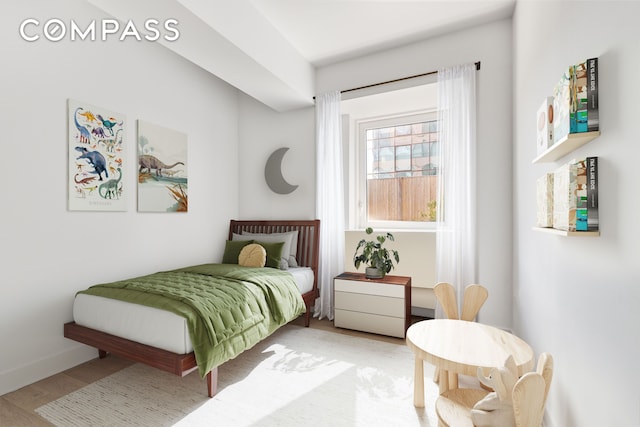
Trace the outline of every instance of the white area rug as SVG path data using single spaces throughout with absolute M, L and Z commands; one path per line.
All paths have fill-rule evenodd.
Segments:
M 37 409 L 39 414 L 57 426 L 243 426 L 437 426 L 434 407 L 438 387 L 431 381 L 433 373 L 431 365 L 425 363 L 425 409 L 413 407 L 413 353 L 403 344 L 395 344 L 291 325 L 286 325 L 264 341 L 219 368 L 219 392 L 213 399 L 206 398 L 206 383 L 195 372 L 183 378 L 140 364 L 133 365 Z

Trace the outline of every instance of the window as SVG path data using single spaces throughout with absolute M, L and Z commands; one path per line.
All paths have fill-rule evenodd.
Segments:
M 348 227 L 363 229 L 369 226 L 379 229 L 435 229 L 435 205 L 440 148 L 438 144 L 437 101 L 437 83 L 435 74 L 420 79 L 344 94 L 341 102 L 343 118 L 345 149 L 345 180 L 348 184 L 345 202 Z M 388 183 L 386 190 L 375 189 Z M 419 181 L 423 185 L 422 189 L 416 188 Z M 402 185 L 402 191 L 409 189 L 409 193 L 399 192 Z
M 435 209 L 437 186 L 437 171 L 439 159 L 439 149 L 437 137 L 437 119 L 435 113 L 405 115 L 386 119 L 362 119 L 357 122 L 361 164 L 358 170 L 367 172 L 358 175 L 361 217 L 359 221 L 361 226 L 367 225 L 394 228 L 422 227 L 435 221 Z

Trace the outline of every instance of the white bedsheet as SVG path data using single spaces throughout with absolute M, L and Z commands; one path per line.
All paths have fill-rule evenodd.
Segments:
M 186 319 L 178 315 L 168 311 L 108 298 L 83 294 L 78 294 L 75 299 L 73 307 L 73 314 L 74 320 L 77 324 L 124 338 L 179 354 L 190 353 L 193 349 L 189 335 Z M 310 291 L 313 287 L 313 271 L 305 266 L 286 270 L 292 274 L 302 294 Z

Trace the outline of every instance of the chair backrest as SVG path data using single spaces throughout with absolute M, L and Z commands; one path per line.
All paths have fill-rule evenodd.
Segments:
M 470 284 L 465 289 L 461 316 L 460 320 L 472 321 L 475 319 L 480 309 L 488 297 L 488 290 L 480 284 Z
M 553 359 L 550 353 L 541 353 L 538 359 L 536 371 L 527 373 L 520 378 L 514 387 L 512 397 L 516 427 L 540 427 L 544 414 L 544 410 L 553 375 Z
M 512 400 L 516 427 L 540 427 L 543 419 L 545 402 L 545 380 L 542 375 L 536 372 L 527 372 L 518 380 L 513 389 Z
M 553 359 L 550 353 L 541 353 L 538 359 L 536 371 L 539 374 L 544 378 L 545 382 L 544 402 L 546 403 L 546 401 L 550 387 L 553 375 Z
M 450 283 L 444 282 L 440 282 L 435 285 L 433 289 L 436 297 L 443 309 L 445 316 L 450 319 L 459 319 L 458 310 L 457 300 L 454 287 Z
M 473 284 L 469 285 L 465 288 L 461 315 L 459 315 L 455 288 L 450 283 L 444 282 L 438 282 L 433 289 L 436 297 L 443 309 L 445 316 L 450 319 L 458 319 L 470 321 L 474 320 L 488 296 L 488 290 L 480 284 Z

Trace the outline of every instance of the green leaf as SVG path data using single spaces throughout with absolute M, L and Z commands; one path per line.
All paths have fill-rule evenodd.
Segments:
M 354 266 L 358 269 L 362 263 L 370 267 L 378 268 L 386 273 L 395 267 L 392 258 L 399 263 L 399 256 L 397 250 L 390 250 L 383 247 L 386 240 L 394 241 L 394 236 L 389 232 L 377 235 L 374 240 L 368 240 L 363 239 L 358 242 L 353 258 Z M 367 235 L 373 234 L 373 228 L 367 227 L 365 231 Z

